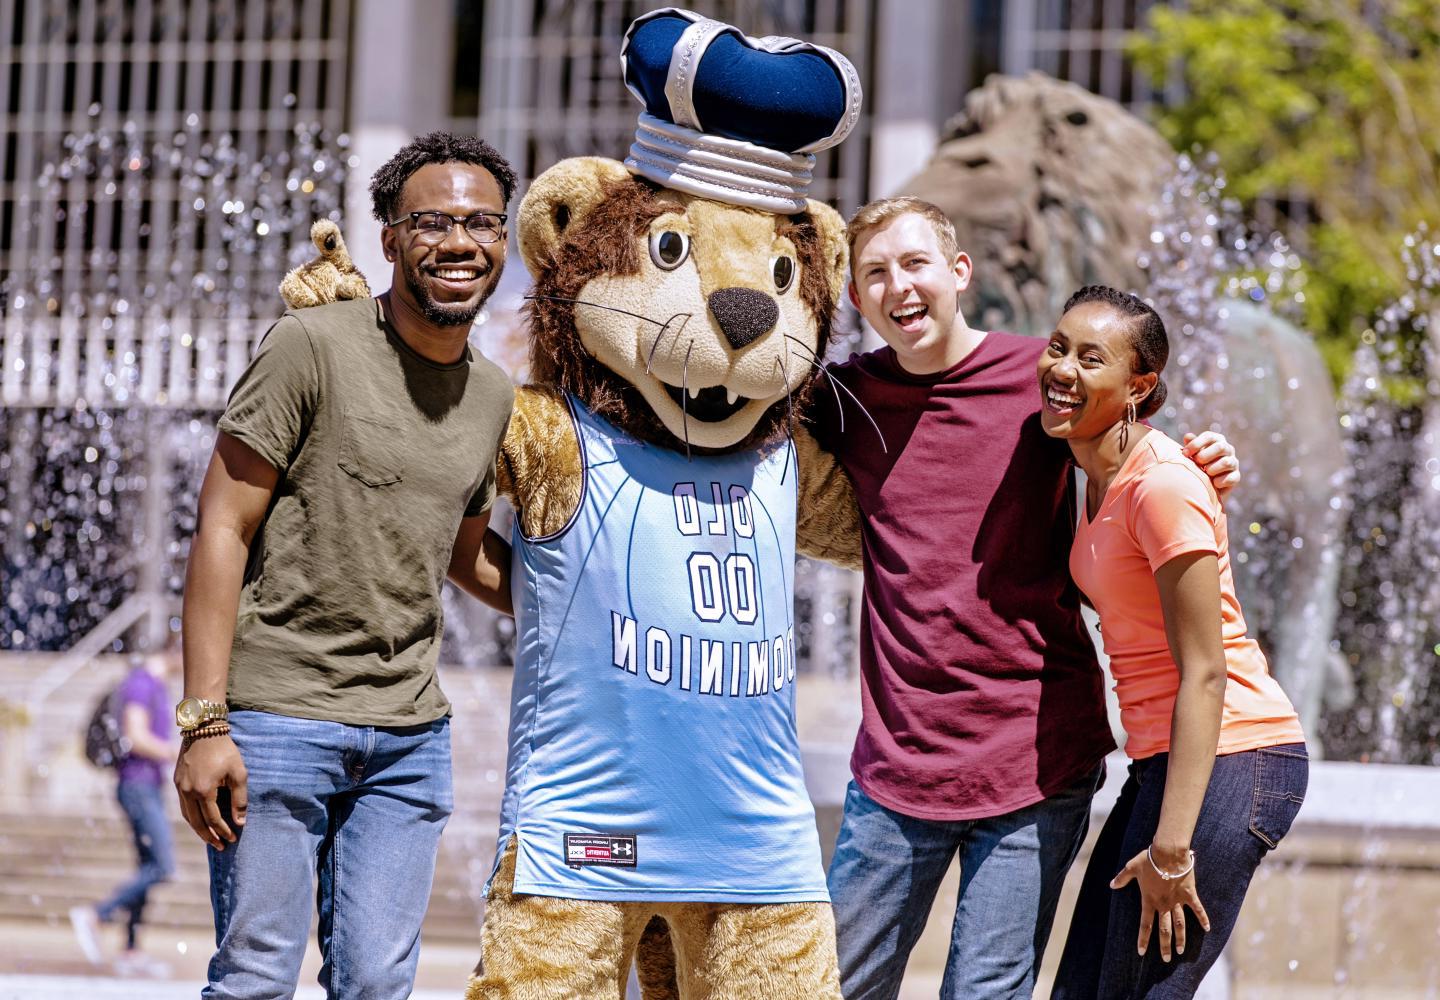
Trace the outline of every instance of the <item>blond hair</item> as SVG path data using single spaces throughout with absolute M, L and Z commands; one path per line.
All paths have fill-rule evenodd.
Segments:
M 941 250 L 948 262 L 953 262 L 959 254 L 958 240 L 953 224 L 938 207 L 931 203 L 911 196 L 901 196 L 871 201 L 857 210 L 847 225 L 847 237 L 852 263 L 856 244 L 861 237 L 874 230 L 888 224 L 904 214 L 915 214 L 921 216 L 929 223 L 936 236 Z

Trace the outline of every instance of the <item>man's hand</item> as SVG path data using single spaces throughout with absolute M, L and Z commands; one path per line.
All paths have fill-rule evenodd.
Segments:
M 1240 466 L 1234 449 L 1222 433 L 1207 431 L 1200 434 L 1188 433 L 1183 438 L 1183 452 L 1210 478 L 1223 506 L 1231 491 L 1241 480 Z
M 231 817 L 236 828 L 244 827 L 247 804 L 247 771 L 240 753 L 229 734 L 196 739 L 181 750 L 177 763 L 174 778 L 184 819 L 207 844 L 219 850 L 236 840 L 236 833 L 225 821 L 218 803 L 219 788 L 229 788 Z

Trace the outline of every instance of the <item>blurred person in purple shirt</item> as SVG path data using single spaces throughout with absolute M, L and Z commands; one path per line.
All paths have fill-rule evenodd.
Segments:
M 98 930 L 100 924 L 111 922 L 121 910 L 126 912 L 125 949 L 115 962 L 118 971 L 129 973 L 157 973 L 163 971 L 138 948 L 137 935 L 151 887 L 170 878 L 174 871 L 172 835 L 162 798 L 177 751 L 171 707 L 173 698 L 166 679 L 177 674 L 180 663 L 178 642 L 173 642 L 165 650 L 138 658 L 116 692 L 115 707 L 128 750 L 117 767 L 117 799 L 131 827 L 137 856 L 137 872 L 99 905 L 74 907 L 69 913 L 81 950 L 93 965 L 104 961 Z

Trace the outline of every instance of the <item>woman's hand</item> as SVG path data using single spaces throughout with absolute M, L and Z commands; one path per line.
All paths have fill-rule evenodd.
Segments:
M 1148 851 L 1140 851 L 1109 884 L 1112 889 L 1121 889 L 1133 881 L 1137 881 L 1142 900 L 1137 950 L 1142 957 L 1146 952 L 1153 928 L 1158 920 L 1161 959 L 1169 963 L 1173 936 L 1175 954 L 1183 954 L 1186 942 L 1186 926 L 1184 908 L 1189 907 L 1205 931 L 1210 931 L 1210 922 L 1197 894 L 1193 867 L 1181 878 L 1167 880 L 1161 877 L 1148 856 Z

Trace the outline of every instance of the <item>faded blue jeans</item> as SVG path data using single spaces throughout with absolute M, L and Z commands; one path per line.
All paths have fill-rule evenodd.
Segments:
M 1156 929 L 1144 957 L 1136 952 L 1142 900 L 1135 882 L 1118 891 L 1109 888 L 1109 880 L 1150 843 L 1157 828 L 1170 754 L 1166 753 L 1132 762 L 1118 799 L 1100 833 L 1087 868 L 1052 993 L 1053 1000 L 1177 1000 L 1192 997 L 1219 956 L 1234 927 L 1253 874 L 1265 856 L 1288 832 L 1304 799 L 1308 781 L 1308 759 L 1305 744 L 1289 744 L 1217 757 L 1192 837 L 1197 893 L 1212 925 L 1207 934 L 1186 909 L 1186 951 L 1162 962 Z
M 142 780 L 122 780 L 117 786 L 117 798 L 130 823 L 137 856 L 137 871 L 133 878 L 118 888 L 110 898 L 96 908 L 98 920 L 109 922 L 117 910 L 127 910 L 126 949 L 133 950 L 137 945 L 137 931 L 142 921 L 149 890 L 172 876 L 174 869 L 171 831 L 163 802 L 161 786 Z
M 365 727 L 238 710 L 230 715 L 231 732 L 248 770 L 248 817 L 235 843 L 209 853 L 217 945 L 202 998 L 248 1000 L 292 997 L 306 947 L 312 907 L 318 914 L 318 938 L 323 961 L 318 980 L 329 998 L 348 1000 L 396 1000 L 410 995 L 419 953 L 421 925 L 430 896 L 439 838 L 453 806 L 449 720 L 402 728 Z
M 845 1000 L 894 1000 L 898 995 L 909 954 L 923 930 L 941 880 L 958 852 L 961 870 L 959 897 L 940 995 L 941 1000 L 991 1000 L 1031 997 L 1065 876 L 1086 835 L 1092 797 L 1104 778 L 1103 762 L 1068 789 L 1032 805 L 1000 816 L 962 821 L 932 821 L 906 816 L 874 802 L 851 781 L 828 880 L 835 915 L 842 990 Z

